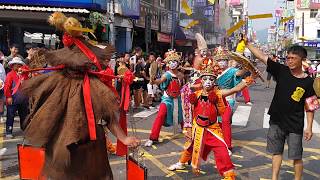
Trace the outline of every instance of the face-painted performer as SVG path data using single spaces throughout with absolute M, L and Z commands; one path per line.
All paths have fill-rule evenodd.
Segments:
M 181 157 L 178 163 L 172 165 L 167 169 L 170 170 L 175 170 L 184 169 L 187 162 L 191 160 L 192 156 L 192 152 L 190 152 L 190 148 L 189 150 L 190 145 L 194 139 L 194 127 L 192 133 L 189 127 L 191 125 L 192 127 L 192 124 L 188 125 L 189 126 L 184 125 L 185 128 L 184 131 L 186 135 L 187 141 L 185 145 L 186 149 L 182 153 Z M 215 91 L 221 93 L 221 97 L 225 97 L 233 94 L 240 91 L 244 88 L 246 87 L 253 82 L 253 80 L 250 76 L 250 78 L 244 80 L 237 85 L 237 86 L 230 89 L 222 89 L 220 90 L 215 87 Z M 214 84 L 216 87 L 214 76 L 203 76 L 200 79 L 201 84 L 203 92 L 205 92 Z M 182 96 L 184 96 L 184 108 L 189 107 L 185 109 L 192 109 L 191 107 L 187 106 L 188 102 L 190 105 L 192 101 L 192 95 L 190 94 L 193 94 L 190 88 L 189 89 L 185 87 L 182 90 Z M 219 66 L 216 64 L 219 62 L 213 61 L 208 61 L 216 75 L 218 75 L 220 70 Z M 193 108 L 195 109 L 193 113 L 188 113 L 190 112 L 188 111 L 184 111 L 184 117 L 190 117 L 190 115 L 188 114 L 193 114 L 193 126 L 195 121 L 196 115 L 195 115 L 197 108 Z M 190 86 L 194 86 L 194 82 L 197 82 L 196 78 L 198 77 L 196 76 L 192 77 L 191 76 Z M 217 107 L 225 107 L 224 103 L 222 102 L 226 102 L 220 100 L 218 104 L 219 105 L 212 109 L 220 109 Z M 216 112 L 220 112 L 216 114 L 216 116 L 220 116 L 224 114 L 224 111 L 218 111 Z M 221 139 L 226 148 L 227 146 L 223 138 L 223 136 L 220 136 L 222 139 Z M 188 122 L 184 120 L 184 124 L 188 124 Z M 208 64 L 204 65 L 208 66 Z M 209 109 L 211 108 L 207 108 L 205 109 Z
M 167 127 L 174 126 L 174 133 L 177 133 L 180 124 L 182 124 L 183 117 L 182 116 L 182 112 L 180 92 L 184 75 L 177 70 L 179 66 L 181 57 L 178 53 L 173 50 L 169 50 L 166 54 L 164 61 L 167 65 L 169 69 L 161 78 L 149 83 L 154 84 L 160 85 L 160 88 L 164 91 L 157 116 L 153 124 L 151 132 L 149 139 L 144 145 L 148 147 L 152 145 L 154 141 L 158 141 L 159 136 L 162 125 Z
M 241 82 L 242 78 L 242 75 L 247 71 L 245 70 L 240 70 L 236 68 L 232 67 L 229 67 L 229 58 L 227 50 L 226 50 L 221 47 L 217 47 L 219 48 L 216 48 L 214 53 L 214 57 L 220 69 L 219 70 L 219 74 L 216 82 L 218 86 L 222 89 L 230 89 L 234 87 Z M 232 149 L 232 145 L 231 120 L 232 116 L 235 106 L 235 95 L 233 94 L 231 95 L 226 97 L 227 104 L 226 105 L 227 107 L 225 112 L 221 117 L 219 120 L 223 119 L 222 120 L 222 126 L 224 137 L 229 149 L 231 150 Z

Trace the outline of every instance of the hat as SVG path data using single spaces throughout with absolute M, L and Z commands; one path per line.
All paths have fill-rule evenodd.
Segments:
M 25 65 L 25 64 L 20 57 L 15 57 L 10 61 L 9 61 L 8 65 L 10 66 L 14 64 L 16 64 Z
M 220 46 L 214 49 L 214 55 L 213 53 L 214 58 L 216 61 L 221 60 L 229 60 L 228 50 L 223 48 L 223 47 Z
M 197 44 L 198 48 L 200 51 L 203 50 L 207 50 L 208 49 L 207 44 L 204 38 L 203 37 L 200 33 L 196 33 L 195 35 L 196 41 L 197 39 Z
M 218 72 L 215 68 L 216 64 L 212 62 L 209 63 L 203 64 L 202 65 L 202 66 L 200 70 L 200 77 L 205 76 L 213 76 L 217 77 L 218 76 Z
M 169 51 L 165 53 L 165 57 L 164 62 L 167 63 L 174 60 L 175 61 L 176 61 L 180 62 L 181 56 L 179 53 L 174 50 L 169 50 Z

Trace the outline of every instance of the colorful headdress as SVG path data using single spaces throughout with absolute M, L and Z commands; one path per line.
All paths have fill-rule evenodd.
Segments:
M 223 48 L 223 47 L 220 46 L 216 48 L 215 47 L 213 55 L 215 60 L 217 61 L 222 60 L 229 60 L 228 50 Z
M 176 61 L 180 62 L 181 58 L 181 55 L 177 52 L 174 50 L 169 50 L 169 51 L 165 53 L 165 57 L 164 62 L 167 63 L 171 61 Z
M 219 68 L 215 68 L 217 67 L 217 64 L 213 61 L 210 60 L 208 63 L 204 64 L 202 64 L 202 66 L 200 70 L 200 77 L 205 76 L 213 76 L 217 77 L 218 76 L 218 72 Z

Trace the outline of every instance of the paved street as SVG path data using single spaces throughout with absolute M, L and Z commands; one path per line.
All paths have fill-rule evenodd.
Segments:
M 233 139 L 234 151 L 232 158 L 234 165 L 235 163 L 238 179 L 262 180 L 271 178 L 271 156 L 265 151 L 266 143 L 266 136 L 268 125 L 268 116 L 266 113 L 270 104 L 274 89 L 274 82 L 270 89 L 265 89 L 263 84 L 259 81 L 251 88 L 251 95 L 253 106 L 247 106 L 242 102 L 242 98 L 238 99 L 237 108 L 233 121 Z M 214 167 L 214 161 L 211 153 L 210 158 L 207 162 L 203 162 L 201 168 L 201 175 L 197 177 L 192 174 L 191 167 L 177 172 L 171 172 L 167 170 L 168 166 L 178 161 L 179 157 L 179 153 L 183 149 L 184 137 L 180 134 L 173 137 L 172 128 L 163 128 L 161 134 L 161 139 L 159 143 L 149 148 L 141 146 L 140 152 L 144 152 L 144 158 L 141 162 L 145 164 L 148 169 L 148 179 L 221 179 Z M 314 131 L 316 133 L 311 142 L 304 143 L 304 160 L 305 168 L 303 176 L 305 180 L 313 180 L 320 179 L 320 171 L 319 166 L 320 154 L 320 150 L 319 146 L 320 142 L 320 113 L 317 112 L 314 125 Z M 22 142 L 22 133 L 18 127 L 19 122 L 15 122 L 15 139 L 4 139 L 1 135 L 0 140 L 0 146 L 8 148 L 8 150 L 1 158 L 0 168 L 1 170 L 1 179 L 19 179 L 16 146 L 16 144 Z M 156 110 L 145 110 L 141 113 L 148 117 L 140 119 L 136 124 L 137 128 L 136 135 L 143 140 L 143 144 L 147 139 L 154 119 L 156 114 Z M 125 159 L 114 155 L 109 155 L 115 179 L 125 179 L 126 172 Z M 284 154 L 285 159 L 281 171 L 280 179 L 293 179 L 293 171 L 291 162 L 287 158 L 287 150 Z M 0 125 L 0 132 L 3 132 L 4 124 Z M 128 118 L 133 119 L 133 113 L 130 113 Z

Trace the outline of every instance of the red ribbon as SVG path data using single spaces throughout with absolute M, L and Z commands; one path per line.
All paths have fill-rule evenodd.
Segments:
M 96 140 L 96 130 L 94 116 L 92 105 L 90 90 L 90 80 L 88 74 L 86 73 L 84 77 L 83 86 L 82 85 L 83 91 L 84 101 L 86 112 L 87 119 L 88 121 L 88 125 L 90 140 Z
M 122 80 L 121 97 L 121 100 L 120 107 L 123 108 L 124 111 L 128 111 L 130 103 L 130 84 L 132 84 L 134 77 L 133 73 L 129 70 L 127 70 L 124 75 L 124 78 Z
M 127 70 L 124 75 L 124 77 L 122 80 L 121 96 L 120 109 L 120 116 L 119 123 L 121 128 L 127 136 L 127 121 L 126 112 L 128 111 L 130 103 L 130 84 L 132 84 L 134 77 L 133 73 L 129 70 Z M 126 155 L 128 151 L 127 146 L 123 144 L 120 140 L 117 140 L 117 147 L 116 154 L 119 156 L 124 156 Z
M 96 140 L 96 133 L 95 120 L 93 111 L 91 98 L 90 91 L 90 81 L 88 75 L 88 73 L 86 73 L 84 78 L 83 85 L 83 91 L 84 101 L 86 112 L 87 119 L 88 123 L 88 127 L 90 140 Z M 63 37 L 63 41 L 64 45 L 69 47 L 74 44 L 88 57 L 88 59 L 92 61 L 98 69 L 98 71 L 101 71 L 102 69 L 97 57 L 96 56 L 85 44 L 78 39 L 73 37 L 70 35 L 66 33 L 64 33 Z

